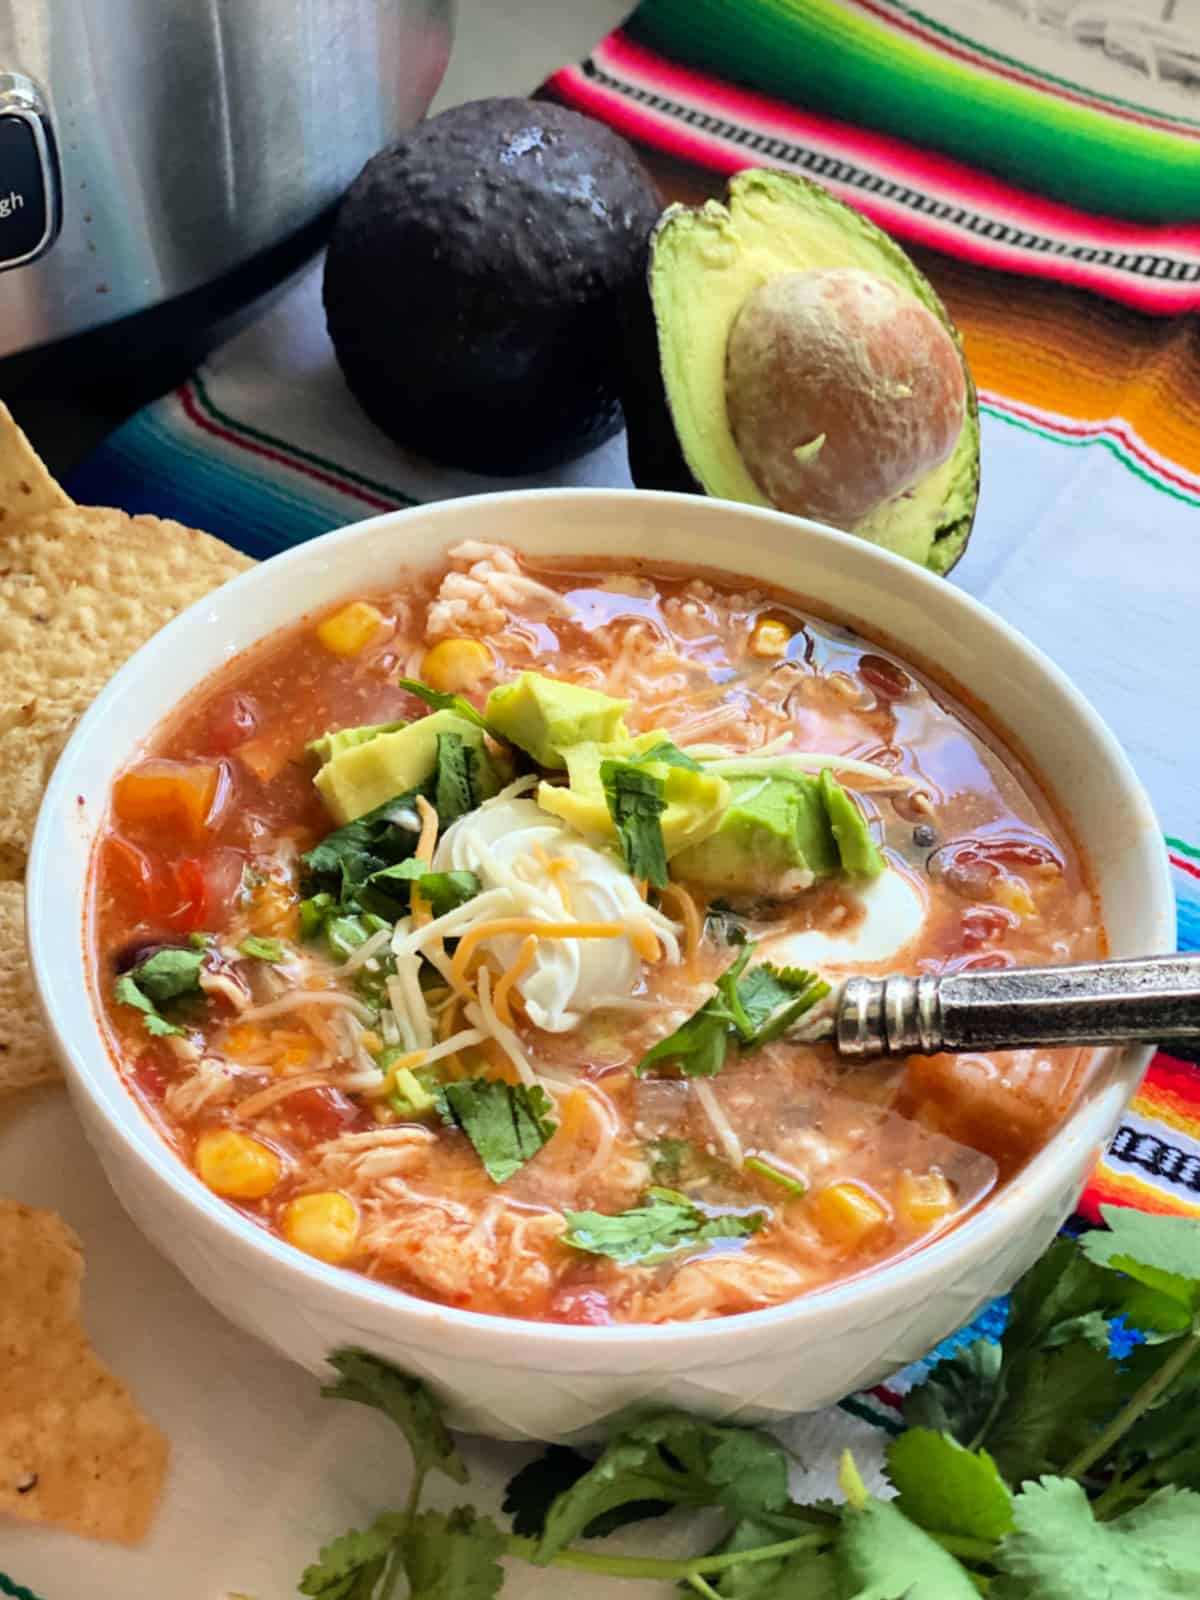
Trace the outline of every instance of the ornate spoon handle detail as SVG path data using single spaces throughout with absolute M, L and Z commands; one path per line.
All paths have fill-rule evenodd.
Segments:
M 844 981 L 835 1011 L 832 1035 L 840 1055 L 849 1057 L 999 1050 L 1067 1044 L 1103 1045 L 1139 1041 L 1154 1042 L 1200 1036 L 1200 956 L 1170 955 L 1062 966 L 877 979 L 857 975 Z

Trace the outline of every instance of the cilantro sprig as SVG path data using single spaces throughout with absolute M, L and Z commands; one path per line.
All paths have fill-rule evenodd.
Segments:
M 617 1214 L 568 1211 L 564 1242 L 582 1252 L 604 1256 L 623 1263 L 656 1264 L 683 1250 L 721 1238 L 745 1237 L 760 1230 L 766 1218 L 762 1211 L 746 1214 L 708 1212 L 679 1192 L 663 1187 L 650 1188 L 645 1203 Z
M 716 993 L 675 1031 L 652 1046 L 638 1063 L 637 1074 L 642 1077 L 654 1067 L 671 1064 L 687 1077 L 713 1077 L 723 1069 L 730 1044 L 737 1042 L 743 1050 L 757 1049 L 781 1035 L 830 992 L 830 986 L 815 973 L 793 967 L 780 968 L 764 962 L 747 969 L 756 944 L 742 944 L 739 955 L 716 982 Z
M 181 1035 L 185 1030 L 162 1014 L 161 1007 L 181 998 L 201 994 L 200 974 L 205 958 L 204 949 L 167 947 L 156 951 L 115 980 L 114 997 L 118 1003 L 133 1007 L 142 1013 L 144 1028 L 153 1036 Z
M 541 1086 L 511 1085 L 500 1079 L 466 1078 L 445 1084 L 438 1105 L 445 1123 L 463 1132 L 478 1153 L 491 1179 L 498 1184 L 507 1181 L 548 1142 L 557 1128 L 551 1098 Z
M 1119 1593 L 1128 1600 L 1176 1600 L 1200 1591 L 1200 1222 L 1103 1207 L 1108 1230 L 1057 1242 L 1016 1287 L 1003 1339 L 978 1342 L 941 1364 L 908 1402 L 906 1429 L 889 1444 L 885 1470 L 895 1497 L 871 1495 L 848 1452 L 838 1473 L 845 1503 L 804 1504 L 790 1495 L 787 1457 L 773 1438 L 760 1431 L 662 1412 L 618 1427 L 596 1458 L 555 1445 L 516 1474 L 503 1501 L 512 1532 L 469 1505 L 447 1512 L 421 1508 L 424 1482 L 435 1471 L 463 1485 L 468 1472 L 431 1393 L 419 1381 L 358 1350 L 333 1357 L 339 1380 L 323 1392 L 376 1407 L 395 1421 L 409 1442 L 414 1472 L 406 1505 L 328 1543 L 301 1580 L 301 1593 L 317 1600 L 385 1600 L 404 1577 L 413 1600 L 496 1600 L 504 1581 L 501 1557 L 614 1577 L 678 1583 L 709 1600 L 975 1600 L 1068 1600 Z M 719 1517 L 725 1526 L 714 1544 L 691 1556 L 609 1555 L 593 1543 L 614 1531 L 670 1512 Z M 1149 1310 L 1152 1320 L 1121 1360 L 1109 1352 L 1131 1306 Z

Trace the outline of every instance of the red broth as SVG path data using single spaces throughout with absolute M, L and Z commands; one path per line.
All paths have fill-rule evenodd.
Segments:
M 1073 1050 L 926 1058 L 844 1069 L 828 1048 L 782 1038 L 745 1050 L 733 1042 L 717 1075 L 691 1078 L 674 1062 L 639 1076 L 641 1056 L 702 1006 L 749 941 L 759 958 L 784 963 L 793 944 L 821 972 L 946 971 L 1085 959 L 1105 949 L 1094 897 L 1069 834 L 1031 774 L 946 690 L 882 645 L 811 615 L 786 594 L 703 580 L 648 563 L 529 566 L 493 547 L 466 546 L 439 570 L 396 572 L 393 587 L 362 597 L 377 615 L 340 606 L 274 636 L 207 681 L 118 779 L 96 855 L 92 904 L 93 955 L 106 1028 L 126 1084 L 171 1149 L 244 1215 L 313 1254 L 432 1301 L 502 1315 L 579 1323 L 688 1321 L 762 1308 L 860 1273 L 918 1247 L 977 1208 L 1045 1143 L 1075 1100 L 1088 1058 Z M 305 939 L 300 907 L 313 888 L 302 857 L 336 827 L 312 783 L 316 762 L 305 746 L 333 729 L 417 719 L 430 713 L 397 679 L 435 673 L 439 660 L 479 709 L 493 687 L 531 669 L 627 699 L 630 732 L 658 729 L 703 757 L 818 752 L 871 765 L 836 773 L 884 853 L 889 891 L 910 917 L 907 939 L 887 894 L 838 875 L 777 895 L 761 883 L 719 896 L 692 881 L 646 891 L 645 927 L 611 940 L 634 980 L 559 1032 L 536 1025 L 520 968 L 550 947 L 525 933 L 481 938 L 456 976 L 454 937 L 413 961 L 418 998 L 389 986 L 391 928 L 365 965 L 350 971 L 324 931 Z M 470 1128 L 397 1088 L 406 1069 L 444 1110 L 448 1085 L 483 1084 L 508 1107 L 525 1071 L 543 1086 L 552 1133 L 498 1182 Z M 157 1001 L 150 1023 L 120 983 L 164 949 L 192 988 Z M 570 925 L 579 861 L 535 848 L 515 866 L 553 882 Z M 584 1213 L 627 1220 L 616 1252 L 598 1253 Z M 480 983 L 512 1026 L 479 1037 Z M 570 958 L 585 975 L 604 940 L 577 937 Z M 528 793 L 506 817 L 542 815 Z M 444 639 L 474 641 L 466 651 L 432 652 Z M 437 1057 L 437 1041 L 462 1036 L 471 1042 Z M 613 840 L 592 843 L 622 872 Z

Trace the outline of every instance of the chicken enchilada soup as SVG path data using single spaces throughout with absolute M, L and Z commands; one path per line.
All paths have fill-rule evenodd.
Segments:
M 203 1183 L 249 1219 L 313 1256 L 443 1304 L 507 1316 L 575 1323 L 690 1321 L 769 1307 L 909 1252 L 972 1212 L 1043 1144 L 1074 1102 L 1087 1059 L 1074 1050 L 936 1057 L 845 1067 L 815 1038 L 845 975 L 938 972 L 1084 959 L 1102 952 L 1103 934 L 1081 860 L 1037 784 L 968 710 L 885 647 L 811 615 L 788 595 L 642 563 L 528 562 L 504 547 L 465 544 L 437 570 L 411 572 L 269 639 L 213 677 L 117 778 L 94 866 L 92 934 L 104 1020 L 125 1081 L 159 1132 Z

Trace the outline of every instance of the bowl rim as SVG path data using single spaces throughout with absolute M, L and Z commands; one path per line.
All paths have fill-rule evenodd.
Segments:
M 143 644 L 109 680 L 75 727 L 57 763 L 39 809 L 26 875 L 26 935 L 37 1000 L 73 1092 L 83 1097 L 121 1149 L 174 1202 L 211 1226 L 248 1266 L 343 1303 L 347 1311 L 390 1315 L 397 1337 L 446 1336 L 448 1327 L 495 1341 L 502 1331 L 530 1349 L 577 1347 L 581 1356 L 637 1347 L 659 1350 L 684 1339 L 689 1349 L 742 1341 L 772 1329 L 836 1322 L 843 1312 L 863 1313 L 902 1290 L 903 1301 L 915 1303 L 932 1281 L 947 1277 L 1044 1208 L 1083 1147 L 1095 1148 L 1110 1130 L 1114 1085 L 1121 1084 L 1121 1105 L 1127 1103 L 1153 1052 L 1149 1046 L 1114 1050 L 1112 1084 L 1072 1114 L 1017 1175 L 964 1221 L 927 1244 L 847 1279 L 766 1308 L 692 1323 L 573 1325 L 466 1310 L 422 1298 L 308 1256 L 259 1226 L 207 1189 L 159 1134 L 126 1087 L 100 1027 L 82 930 L 72 927 L 67 964 L 46 910 L 55 863 L 53 828 L 73 785 L 73 764 L 118 700 L 216 607 L 243 606 L 261 584 L 280 581 L 391 525 L 468 517 L 533 500 L 570 507 L 584 501 L 610 505 L 618 517 L 629 505 L 720 520 L 757 522 L 851 552 L 868 567 L 876 562 L 884 586 L 889 574 L 944 597 L 1016 649 L 1072 703 L 1074 715 L 1120 774 L 1128 795 L 1154 824 L 1154 864 L 1142 889 L 1158 934 L 1153 953 L 1170 953 L 1175 946 L 1174 903 L 1166 847 L 1149 798 L 1116 737 L 1075 684 L 1046 654 L 994 611 L 939 575 L 851 534 L 766 508 L 666 491 L 576 487 L 503 490 L 401 508 L 348 524 L 276 553 L 192 604 Z M 56 992 L 74 983 L 83 987 L 91 1026 L 84 1039 L 59 1026 Z M 193 675 L 175 705 L 222 668 Z M 272 626 L 257 633 L 249 649 L 280 630 Z M 100 824 L 90 826 L 87 861 Z M 297 605 L 293 621 L 316 608 Z M 811 597 L 819 601 L 819 571 Z M 119 1096 L 105 1092 L 114 1080 Z

